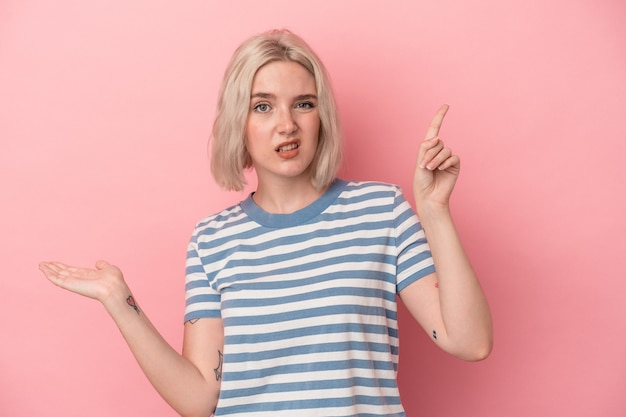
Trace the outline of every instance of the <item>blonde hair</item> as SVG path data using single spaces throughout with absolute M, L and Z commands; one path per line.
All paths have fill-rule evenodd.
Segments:
M 317 151 L 311 165 L 311 182 L 318 190 L 334 181 L 341 161 L 341 134 L 337 111 L 328 75 L 321 61 L 304 40 L 287 30 L 273 30 L 253 37 L 241 44 L 234 54 L 226 70 L 219 95 L 211 142 L 211 172 L 218 185 L 227 190 L 242 191 L 246 183 L 244 170 L 252 167 L 252 161 L 245 145 L 245 127 L 249 109 L 252 85 L 254 77 L 259 68 L 273 61 L 290 61 L 298 63 L 313 75 L 316 84 L 320 122 L 320 130 Z

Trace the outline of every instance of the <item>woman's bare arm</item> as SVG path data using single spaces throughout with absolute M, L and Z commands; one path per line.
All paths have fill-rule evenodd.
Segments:
M 44 262 L 40 264 L 40 269 L 51 282 L 62 288 L 100 301 L 117 325 L 141 368 L 157 391 L 182 417 L 208 417 L 215 409 L 220 387 L 220 379 L 214 369 L 221 371 L 221 352 L 223 348 L 223 327 L 220 319 L 202 319 L 193 324 L 189 322 L 185 324 L 185 336 L 183 354 L 180 354 L 165 341 L 149 320 L 135 299 L 118 268 L 104 261 L 97 261 L 95 269 L 78 268 L 55 262 Z
M 421 279 L 405 288 L 400 295 L 407 308 L 438 345 L 448 352 L 460 358 L 468 360 L 480 360 L 488 356 L 492 348 L 493 340 L 492 322 L 488 304 L 475 273 L 463 247 L 452 218 L 449 205 L 450 197 L 460 170 L 460 159 L 447 148 L 439 137 L 439 130 L 449 106 L 444 105 L 437 112 L 419 149 L 413 184 L 413 188 L 417 213 L 430 246 L 437 272 Z

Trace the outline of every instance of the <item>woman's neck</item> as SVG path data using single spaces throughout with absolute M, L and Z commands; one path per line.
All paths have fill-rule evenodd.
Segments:
M 319 191 L 314 187 L 309 178 L 302 180 L 293 180 L 265 182 L 259 181 L 256 192 L 253 195 L 253 199 L 260 208 L 269 213 L 278 214 L 289 214 L 299 210 L 309 205 L 318 199 L 326 190 L 328 185 Z

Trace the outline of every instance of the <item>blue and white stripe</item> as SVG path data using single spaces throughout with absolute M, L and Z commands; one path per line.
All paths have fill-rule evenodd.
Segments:
M 185 320 L 208 317 L 221 317 L 224 323 L 225 339 L 222 387 L 216 415 L 277 416 L 312 415 L 337 416 L 404 416 L 396 382 L 398 359 L 398 335 L 396 294 L 412 282 L 434 271 L 433 263 L 425 237 L 413 210 L 396 186 L 371 182 L 346 182 L 338 179 L 322 197 L 308 207 L 292 214 L 270 214 L 262 211 L 250 198 L 216 215 L 207 217 L 197 225 L 188 248 Z

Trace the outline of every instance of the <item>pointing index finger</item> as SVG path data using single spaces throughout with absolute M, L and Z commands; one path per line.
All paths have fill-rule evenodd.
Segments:
M 450 106 L 444 103 L 439 109 L 432 120 L 428 128 L 426 135 L 426 139 L 431 139 L 436 138 L 439 134 L 440 129 L 444 118 Z

